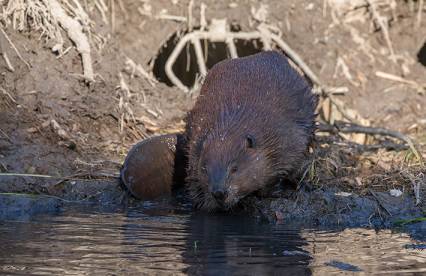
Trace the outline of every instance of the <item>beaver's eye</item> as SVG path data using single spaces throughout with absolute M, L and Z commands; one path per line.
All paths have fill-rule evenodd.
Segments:
M 251 135 L 249 133 L 246 137 L 246 147 L 249 148 L 254 148 L 256 146 L 256 142 L 254 137 Z
M 232 166 L 231 169 L 231 173 L 234 173 L 238 171 L 238 167 L 236 166 Z

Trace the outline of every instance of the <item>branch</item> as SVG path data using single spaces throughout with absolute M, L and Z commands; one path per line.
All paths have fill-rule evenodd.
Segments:
M 16 53 L 18 57 L 28 68 L 29 69 L 31 69 L 31 67 L 29 63 L 22 57 L 19 51 L 11 40 L 3 29 L 4 28 L 0 28 L 1 33 L 2 33 L 5 38 L 9 43 Z M 8 59 L 6 54 L 4 51 L 3 56 L 5 60 L 7 64 L 8 63 Z M 8 64 L 8 66 L 11 66 L 11 64 Z M 14 67 L 9 67 L 9 69 L 12 68 Z
M 90 52 L 90 45 L 86 35 L 83 32 L 83 27 L 79 22 L 68 15 L 66 13 L 57 0 L 48 0 L 50 5 L 51 11 L 52 16 L 56 19 L 61 26 L 67 33 L 69 37 L 74 43 L 76 47 L 82 58 L 83 71 L 83 75 L 86 80 L 92 82 L 94 81 L 94 75 L 92 66 L 92 62 Z
M 318 131 L 322 132 L 335 133 L 335 134 L 340 133 L 360 133 L 372 135 L 378 135 L 391 137 L 395 138 L 404 142 L 408 145 L 420 162 L 423 159 L 414 145 L 413 141 L 407 136 L 397 131 L 386 129 L 384 128 L 368 127 L 349 123 L 337 122 L 333 125 L 325 124 L 318 124 Z

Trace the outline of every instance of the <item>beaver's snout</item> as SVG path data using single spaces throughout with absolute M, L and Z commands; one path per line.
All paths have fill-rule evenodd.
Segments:
M 227 195 L 226 196 L 226 191 L 221 190 L 217 190 L 213 192 L 212 193 L 213 197 L 219 202 L 224 202 L 224 198 L 225 199 Z
M 210 173 L 208 178 L 209 180 L 209 190 L 218 203 L 223 203 L 227 195 L 227 192 L 225 188 L 225 182 L 227 177 L 225 171 L 217 166 L 214 166 Z

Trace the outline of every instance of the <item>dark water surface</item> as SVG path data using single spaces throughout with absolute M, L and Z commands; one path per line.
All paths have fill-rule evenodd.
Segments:
M 78 209 L 72 208 L 55 215 L 41 215 L 18 221 L 4 220 L 0 222 L 0 274 L 13 275 L 110 275 L 145 274 L 152 275 L 175 274 L 220 275 L 327 275 L 334 273 L 353 274 L 411 274 L 426 275 L 426 242 L 411 238 L 408 234 L 387 230 L 376 231 L 362 228 L 350 228 L 330 231 L 330 230 L 307 229 L 288 224 L 273 224 L 242 216 L 194 213 L 186 208 L 171 210 L 155 205 L 110 211 L 95 211 L 88 208 Z

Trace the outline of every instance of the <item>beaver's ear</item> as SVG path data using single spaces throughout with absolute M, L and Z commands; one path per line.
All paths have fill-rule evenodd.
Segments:
M 250 134 L 247 134 L 245 138 L 245 142 L 246 148 L 255 148 L 256 146 L 256 141 L 254 137 Z

